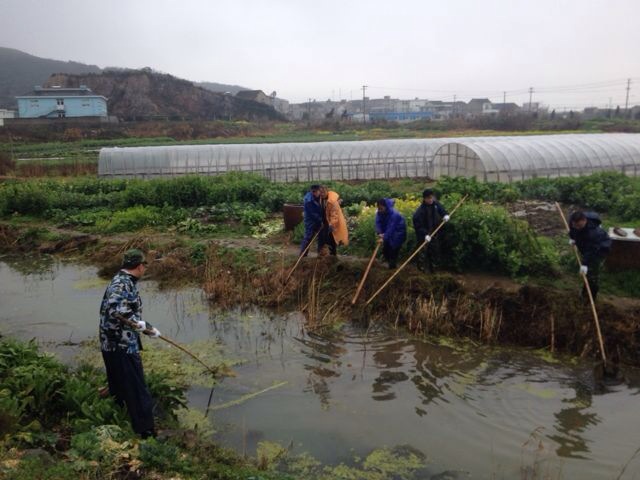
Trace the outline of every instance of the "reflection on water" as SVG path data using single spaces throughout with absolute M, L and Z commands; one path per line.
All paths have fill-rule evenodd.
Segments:
M 236 368 L 239 377 L 226 380 L 214 394 L 214 403 L 222 403 L 286 379 L 287 386 L 235 407 L 214 412 L 221 440 L 236 448 L 254 449 L 263 438 L 287 444 L 293 441 L 299 451 L 307 450 L 325 462 L 347 461 L 354 455 L 364 455 L 375 447 L 410 444 L 424 452 L 433 461 L 433 472 L 462 468 L 482 478 L 520 478 L 520 471 L 534 472 L 532 465 L 543 465 L 550 478 L 602 478 L 621 468 L 640 442 L 631 423 L 635 415 L 635 396 L 639 385 L 637 379 L 604 392 L 592 384 L 590 365 L 550 364 L 533 353 L 520 349 L 495 349 L 462 342 L 450 345 L 411 338 L 388 331 L 368 332 L 350 324 L 331 336 L 305 335 L 303 317 L 293 314 L 286 319 L 270 318 L 256 312 L 250 316 L 239 314 L 215 323 L 214 333 L 226 344 L 232 354 L 245 359 L 244 365 Z M 613 439 L 609 437 L 612 423 L 620 426 Z M 609 408 L 614 402 L 620 410 Z
M 141 282 L 146 318 L 167 335 L 187 343 L 197 339 L 219 339 L 226 347 L 228 357 L 242 359 L 235 378 L 228 378 L 213 392 L 213 405 L 221 405 L 282 382 L 288 383 L 244 402 L 211 412 L 220 441 L 240 450 L 254 451 L 259 441 L 268 440 L 293 445 L 294 452 L 307 451 L 324 462 L 349 462 L 355 455 L 364 456 L 376 447 L 409 445 L 428 456 L 430 473 L 461 469 L 473 473 L 473 478 L 517 478 L 543 458 L 549 478 L 614 478 L 640 444 L 635 421 L 639 384 L 637 371 L 628 372 L 630 381 L 604 391 L 593 386 L 590 365 L 551 364 L 524 349 L 496 349 L 465 342 L 440 342 L 418 339 L 388 331 L 366 331 L 350 324 L 327 335 L 307 334 L 302 316 L 296 313 L 277 315 L 256 311 L 211 312 L 197 289 L 159 292 L 151 282 Z M 95 268 L 53 263 L 34 272 L 22 263 L 0 263 L 0 333 L 55 342 L 93 338 L 97 327 L 97 308 L 106 282 L 95 282 Z M 190 394 L 192 405 L 205 409 L 211 391 L 195 387 Z M 631 478 L 640 471 L 640 464 L 630 463 L 624 478 Z M 72 347 L 57 347 L 58 352 L 70 359 Z

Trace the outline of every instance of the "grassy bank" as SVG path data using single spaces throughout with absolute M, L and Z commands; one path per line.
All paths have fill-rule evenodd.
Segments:
M 299 203 L 309 185 L 303 184 L 277 184 L 258 175 L 233 172 L 222 176 L 148 180 L 102 180 L 90 178 L 46 180 L 6 181 L 0 184 L 0 216 L 6 224 L 28 228 L 31 235 L 65 235 L 64 231 L 78 231 L 97 236 L 131 234 L 144 230 L 148 233 L 166 233 L 196 239 L 235 237 L 267 237 L 279 228 L 277 219 L 284 203 Z M 433 186 L 446 207 L 451 208 L 464 194 L 470 197 L 442 233 L 444 248 L 442 263 L 457 272 L 481 270 L 518 277 L 554 277 L 574 269 L 560 219 L 554 210 L 543 216 L 527 210 L 527 202 L 560 202 L 566 205 L 592 209 L 602 214 L 605 226 L 640 226 L 640 180 L 615 173 L 602 173 L 589 176 L 552 179 L 536 179 L 511 184 L 482 183 L 462 178 L 444 178 Z M 396 197 L 398 209 L 409 219 L 420 201 L 420 193 L 426 182 L 412 179 L 387 182 L 375 181 L 353 183 L 328 182 L 329 186 L 340 194 L 350 227 L 352 241 L 345 254 L 366 256 L 373 250 L 375 239 L 374 229 L 375 203 L 381 197 Z M 619 290 L 629 283 L 627 294 L 640 296 L 637 281 L 626 282 L 604 282 Z M 416 246 L 411 221 L 408 221 L 408 239 L 400 256 L 407 256 Z M 526 216 L 517 218 L 511 213 L 522 208 Z M 293 239 L 299 241 L 300 226 Z
M 183 372 L 167 367 L 170 363 L 157 360 L 163 356 L 157 355 L 147 362 L 147 381 L 155 402 L 154 411 L 159 428 L 167 432 L 158 439 L 141 440 L 132 433 L 126 411 L 117 405 L 111 397 L 102 397 L 98 390 L 107 383 L 104 373 L 90 364 L 81 364 L 73 369 L 63 365 L 50 355 L 39 352 L 34 343 L 23 343 L 2 339 L 0 343 L 0 476 L 5 479 L 26 480 L 38 479 L 145 478 L 216 478 L 224 479 L 255 478 L 281 478 L 258 469 L 257 461 L 241 458 L 232 452 L 221 449 L 209 441 L 204 414 L 187 410 L 185 396 L 188 385 Z
M 100 265 L 105 276 L 115 272 L 121 253 L 132 245 L 143 249 L 154 259 L 148 273 L 165 285 L 190 281 L 202 287 L 212 301 L 224 306 L 244 303 L 305 309 L 312 324 L 323 327 L 333 319 L 352 318 L 405 324 L 410 331 L 470 337 L 489 342 L 505 342 L 588 355 L 594 352 L 589 311 L 579 297 L 580 279 L 557 212 L 542 209 L 544 215 L 523 220 L 512 215 L 528 203 L 557 201 L 599 210 L 608 225 L 639 225 L 640 183 L 621 174 L 605 173 L 586 177 L 528 181 L 511 184 L 481 184 L 471 180 L 444 178 L 434 186 L 448 209 L 467 193 L 469 198 L 441 233 L 444 245 L 442 263 L 447 271 L 430 278 L 410 266 L 369 307 L 353 310 L 348 301 L 375 243 L 373 205 L 379 197 L 395 197 L 400 211 L 408 218 L 420 203 L 419 194 L 425 184 L 415 180 L 350 184 L 330 183 L 343 199 L 352 241 L 337 265 L 308 259 L 284 289 L 281 282 L 295 257 L 300 228 L 291 236 L 281 232 L 280 210 L 284 202 L 299 202 L 308 185 L 273 183 L 257 175 L 233 173 L 218 177 L 188 177 L 147 181 L 86 179 L 10 181 L 0 184 L 0 252 L 83 253 L 83 259 Z M 636 271 L 604 272 L 602 293 L 640 298 L 640 274 Z M 611 314 L 611 348 L 618 349 L 618 340 L 625 331 L 633 331 L 639 312 L 607 305 L 605 317 Z M 510 279 L 510 288 L 492 290 L 473 286 L 478 274 Z M 361 298 L 366 299 L 390 272 L 376 264 Z M 406 258 L 417 245 L 410 220 L 408 238 L 400 257 Z M 623 345 L 620 356 L 632 364 L 640 362 L 634 352 Z M 523 328 L 522 318 L 529 319 Z
M 185 393 L 188 383 L 203 381 L 199 369 L 175 358 L 173 350 L 151 348 L 143 352 L 147 380 L 155 403 L 154 412 L 159 430 L 158 438 L 141 440 L 131 432 L 126 412 L 109 397 L 100 396 L 99 390 L 106 382 L 104 373 L 91 362 L 68 368 L 51 356 L 40 352 L 35 344 L 0 339 L 0 477 L 7 480 L 120 479 L 155 479 L 282 480 L 307 479 L 330 480 L 337 479 L 385 480 L 392 477 L 401 480 L 416 480 L 432 476 L 425 453 L 406 445 L 376 449 L 361 457 L 348 458 L 336 465 L 325 465 L 307 453 L 293 453 L 293 447 L 266 441 L 259 441 L 255 457 L 250 458 L 219 447 L 210 439 L 215 427 L 203 412 L 185 408 Z M 190 345 L 201 355 L 212 352 L 212 345 Z M 82 356 L 85 360 L 97 354 L 93 344 Z

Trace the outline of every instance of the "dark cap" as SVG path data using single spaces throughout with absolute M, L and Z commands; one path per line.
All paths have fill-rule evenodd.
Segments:
M 311 191 L 320 190 L 321 186 L 322 185 L 316 184 L 312 184 L 310 188 Z
M 146 264 L 145 258 L 143 252 L 138 249 L 130 249 L 125 252 L 123 256 L 122 268 L 135 268 L 142 263 Z
M 574 211 L 570 216 L 570 222 L 573 223 L 587 218 L 584 212 L 580 210 L 576 211 Z
M 434 193 L 432 189 L 431 189 L 428 188 L 423 191 L 423 198 L 430 196 L 432 196 Z

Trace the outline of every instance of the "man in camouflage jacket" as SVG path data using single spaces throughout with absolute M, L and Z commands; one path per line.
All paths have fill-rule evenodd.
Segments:
M 144 273 L 147 267 L 141 250 L 133 249 L 125 252 L 121 269 L 112 279 L 105 292 L 101 303 L 99 331 L 102 354 L 105 364 L 109 388 L 109 392 L 121 406 L 126 405 L 132 424 L 133 430 L 144 438 L 155 435 L 152 398 L 145 382 L 142 362 L 139 352 L 142 348 L 140 337 L 141 332 L 153 337 L 159 337 L 160 333 L 156 328 L 142 320 L 142 303 L 137 287 L 137 281 Z

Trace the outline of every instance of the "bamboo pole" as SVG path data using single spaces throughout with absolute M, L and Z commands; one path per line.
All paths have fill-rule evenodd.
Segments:
M 302 259 L 307 253 L 314 242 L 324 227 L 323 226 L 316 232 L 307 246 L 299 256 L 296 262 L 293 267 L 287 275 L 282 285 L 286 285 L 291 276 L 298 266 Z
M 225 409 L 230 407 L 239 405 L 262 394 L 281 387 L 287 385 L 289 381 L 282 381 L 272 385 L 256 392 L 250 393 L 243 396 L 239 398 L 225 403 L 220 405 L 213 406 L 208 410 L 215 411 Z
M 365 282 L 374 261 L 377 255 L 381 242 L 378 242 L 373 252 L 365 271 L 356 291 L 351 303 L 353 305 L 355 304 L 360 294 Z
M 595 303 L 587 277 L 585 274 L 581 274 L 590 302 L 592 312 L 597 333 L 601 356 L 605 366 L 606 366 L 607 361 L 603 339 L 601 331 L 599 319 L 595 305 Z M 555 202 L 556 207 L 562 219 L 568 233 L 570 228 L 561 207 L 558 202 Z M 583 266 L 582 265 L 576 244 L 572 245 L 575 256 L 579 266 Z
M 380 288 L 368 299 L 365 305 L 369 305 L 372 301 L 406 266 L 422 249 L 428 245 L 428 243 L 425 239 L 417 248 L 407 260 L 400 266 Z M 451 217 L 455 212 L 461 205 L 467 199 L 468 195 L 465 195 L 458 203 L 454 208 L 449 214 Z M 433 237 L 436 235 L 446 222 L 442 221 L 437 227 L 431 234 L 430 236 Z
M 218 369 L 211 368 L 207 365 L 194 354 L 176 342 L 162 335 L 160 335 L 157 337 L 164 341 L 177 348 L 192 358 L 203 366 L 211 373 L 214 375 L 218 375 Z M 117 315 L 118 320 L 135 329 L 137 328 L 137 324 L 133 321 L 119 315 Z M 153 334 L 153 330 L 146 329 L 142 332 L 148 335 Z
M 164 336 L 160 335 L 161 336 L 157 337 L 164 341 L 177 348 L 192 358 L 206 368 L 211 374 L 216 375 L 218 374 L 218 370 L 212 368 L 207 365 L 194 354 L 179 344 L 172 340 Z M 144 333 L 148 333 L 146 329 Z

